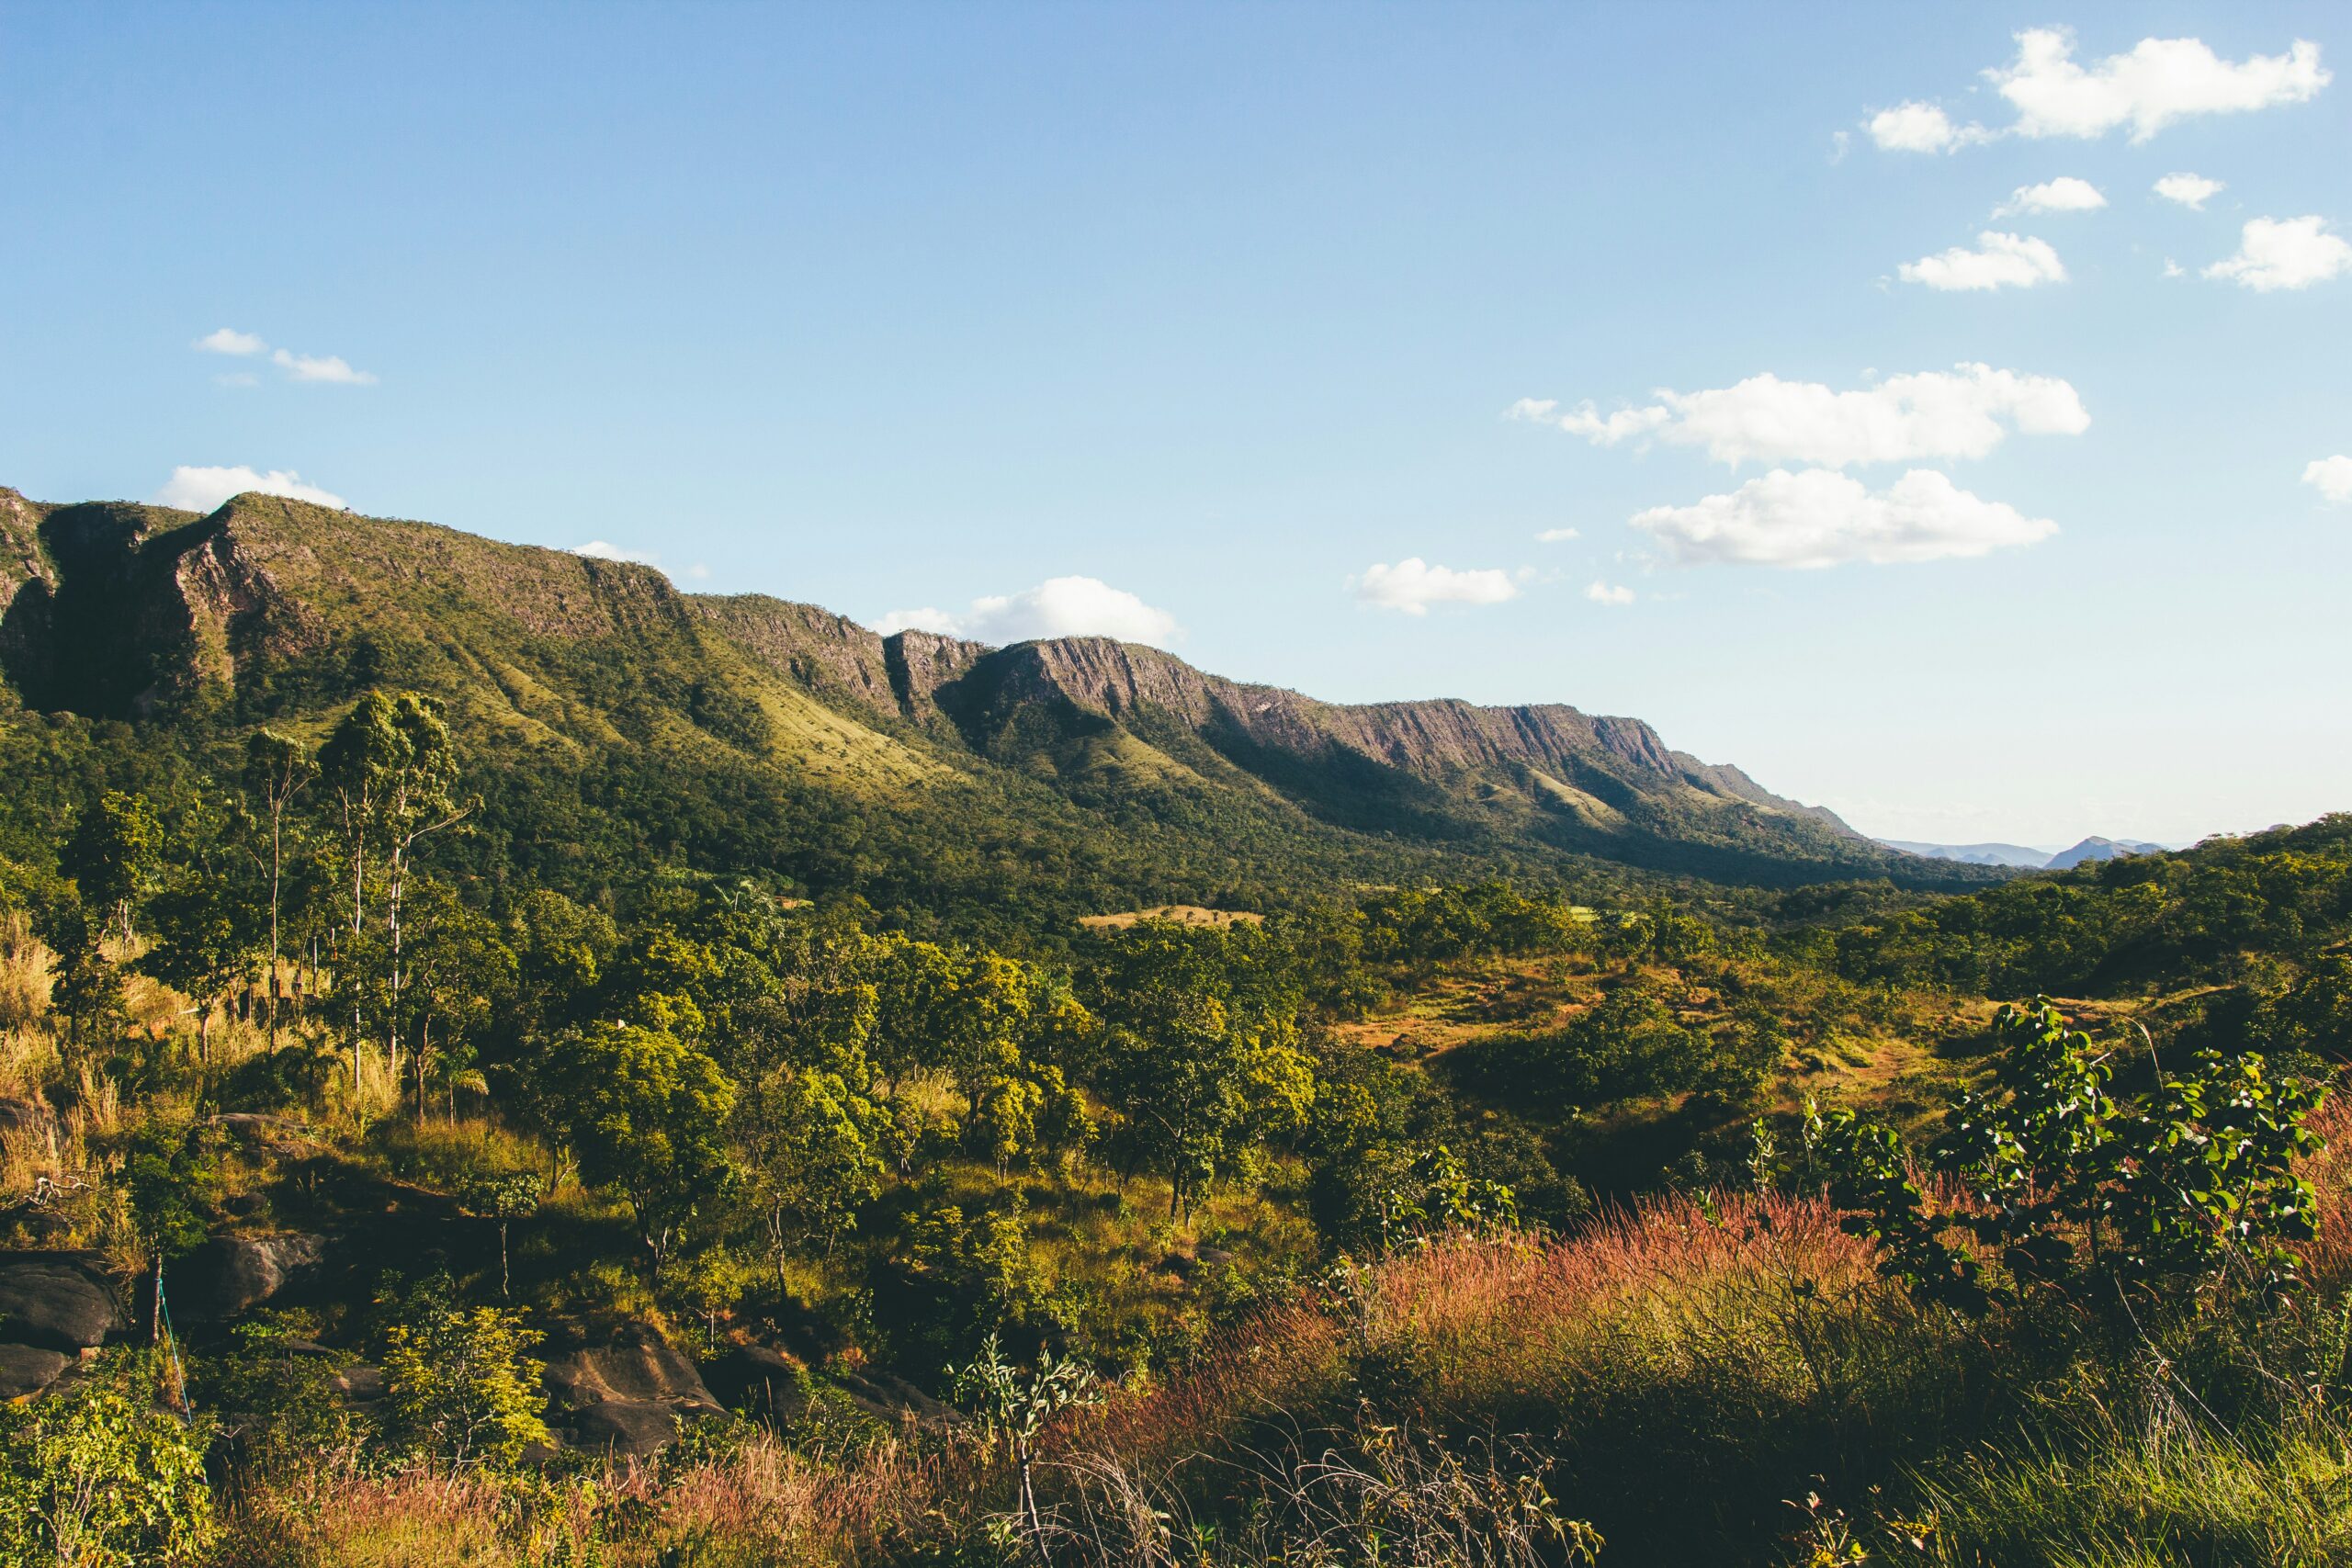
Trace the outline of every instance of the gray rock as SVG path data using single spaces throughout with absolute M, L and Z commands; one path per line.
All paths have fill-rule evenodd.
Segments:
M 734 1346 L 703 1370 L 707 1385 L 728 1407 L 772 1420 L 785 1420 L 796 1415 L 806 1405 L 805 1375 L 798 1364 L 780 1352 L 760 1346 Z
M 71 1353 L 101 1344 L 128 1326 L 110 1280 L 95 1253 L 60 1251 L 0 1252 L 0 1334 L 9 1342 Z
M 630 1322 L 596 1329 L 576 1326 L 552 1335 L 542 1383 L 557 1408 L 550 1413 L 550 1425 L 565 1430 L 573 1447 L 639 1458 L 658 1450 L 674 1437 L 678 1420 L 718 1414 L 723 1410 L 690 1361 L 647 1325 Z
M 221 1323 L 277 1297 L 317 1271 L 325 1256 L 325 1241 L 320 1236 L 299 1232 L 267 1235 L 216 1236 L 201 1245 L 167 1278 L 166 1292 L 176 1316 L 187 1323 Z
M 17 1399 L 43 1390 L 57 1380 L 75 1359 L 55 1349 L 20 1344 L 0 1344 L 0 1400 Z

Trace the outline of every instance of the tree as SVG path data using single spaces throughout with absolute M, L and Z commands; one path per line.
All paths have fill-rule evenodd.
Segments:
M 83 809 L 60 855 L 61 871 L 74 881 L 85 906 L 107 913 L 126 945 L 133 939 L 133 908 L 151 881 L 160 855 L 163 830 L 144 797 L 110 789 Z
M 763 1222 L 778 1299 L 786 1294 L 785 1261 L 794 1245 L 820 1244 L 829 1251 L 839 1236 L 855 1227 L 857 1207 L 879 1194 L 885 1169 L 879 1147 L 883 1114 L 869 1100 L 852 1091 L 838 1074 L 779 1064 L 743 1086 L 736 1098 L 729 1131 L 741 1176 Z
M 469 1213 L 495 1223 L 499 1240 L 502 1299 L 512 1296 L 509 1261 L 509 1228 L 512 1223 L 536 1214 L 542 1200 L 541 1179 L 536 1173 L 525 1171 L 503 1171 L 474 1176 L 463 1185 L 458 1194 L 458 1203 Z
M 495 921 L 461 903 L 447 884 L 420 878 L 413 892 L 415 940 L 410 953 L 406 1011 L 413 1026 L 415 1112 L 420 1122 L 424 1114 L 428 1079 L 436 1069 L 452 1087 L 452 1116 L 456 1078 L 471 1066 L 475 1041 L 490 1028 L 503 1001 L 513 992 L 518 978 L 517 962 Z M 437 1022 L 441 1030 L 437 1047 L 434 1032 Z
M 1123 1118 L 1120 1140 L 1129 1160 L 1169 1178 L 1170 1218 L 1186 1212 L 1201 1187 L 1220 1174 L 1242 1170 L 1260 1138 L 1296 1124 L 1313 1100 L 1312 1067 L 1295 1047 L 1300 991 L 1262 937 L 1146 923 L 1123 933 L 1104 950 L 1094 976 L 1102 1013 L 1111 1019 L 1099 1075 L 1104 1093 Z
M 704 1206 L 725 1196 L 734 1174 L 723 1134 L 735 1094 L 711 1056 L 666 1031 L 632 1024 L 598 1023 L 560 1036 L 541 1067 L 540 1090 L 587 1179 L 619 1190 L 630 1205 L 654 1284 L 680 1234 Z
M 946 1368 L 955 1399 L 976 1419 L 985 1441 L 1001 1443 L 1016 1472 L 1018 1506 L 1022 1526 L 1042 1561 L 1046 1556 L 1044 1524 L 1033 1483 L 1035 1443 L 1046 1426 L 1064 1410 L 1095 1403 L 1102 1397 L 1099 1382 L 1091 1370 L 1075 1359 L 1057 1357 L 1042 1348 L 1034 1367 L 1025 1371 L 1004 1359 L 999 1335 L 991 1331 L 976 1357 L 961 1368 Z
M 2298 1285 L 2303 1262 L 2292 1247 L 2315 1234 L 2316 1194 L 2296 1166 L 2321 1145 L 2304 1122 L 2324 1098 L 2322 1087 L 2271 1075 L 2261 1055 L 2201 1053 L 2187 1076 L 2159 1073 L 2155 1089 L 2133 1101 L 2115 1098 L 2108 1058 L 2045 998 L 2000 1010 L 1991 1086 L 1956 1098 L 1937 1144 L 1916 1156 L 1894 1130 L 1844 1110 L 1809 1119 L 1808 1144 L 1821 1152 L 1849 1228 L 1879 1243 L 1883 1270 L 1921 1295 L 1973 1313 L 2030 1292 L 2072 1292 L 2083 1286 L 2211 1289 L 2232 1269 L 2265 1291 Z M 1939 1209 L 1914 1173 L 1921 1168 L 1967 1195 L 1965 1206 Z
M 516 1310 L 487 1306 L 466 1308 L 446 1276 L 435 1276 L 404 1293 L 390 1289 L 378 1302 L 385 1315 L 380 1333 L 387 1430 L 395 1444 L 452 1472 L 512 1471 L 531 1445 L 548 1441 L 539 1363 L 527 1354 L 541 1339 Z
M 459 763 L 437 701 L 408 692 L 394 698 L 371 691 L 341 721 L 320 753 L 321 773 L 336 798 L 351 878 L 352 933 L 356 940 L 364 931 L 366 874 L 371 852 L 384 863 L 388 1066 L 397 1077 L 402 953 L 401 911 L 407 878 L 420 841 L 465 819 L 473 807 L 454 798 Z M 355 1089 L 360 1069 L 359 1030 L 355 994 L 354 1041 Z
M 134 1134 L 124 1158 L 122 1179 L 135 1231 L 153 1261 L 150 1341 L 161 1340 L 165 1261 L 194 1250 L 207 1236 L 207 1215 L 220 1183 L 220 1136 L 209 1125 L 177 1130 L 152 1123 Z
M 220 998 L 250 973 L 257 944 L 249 923 L 249 912 L 224 877 L 198 865 L 183 869 L 148 901 L 146 916 L 153 945 L 135 962 L 134 968 L 189 996 L 198 1005 L 199 1055 L 209 1065 L 209 1027 Z
M 209 1434 L 163 1409 L 134 1371 L 83 1380 L 28 1404 L 0 1407 L 0 1562 L 29 1564 L 50 1562 L 73 1568 L 164 1568 L 202 1560 L 215 1534 L 204 1460 Z
M 298 795 L 317 777 L 318 766 L 308 748 L 300 741 L 266 728 L 249 738 L 243 773 L 243 787 L 261 806 L 269 825 L 270 847 L 269 943 L 270 966 L 266 998 L 269 1046 L 277 1048 L 282 948 L 280 922 L 286 826 L 289 808 Z

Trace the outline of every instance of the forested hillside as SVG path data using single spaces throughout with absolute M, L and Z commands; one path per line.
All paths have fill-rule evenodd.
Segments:
M 361 517 L 274 496 L 240 495 L 209 517 L 119 503 L 51 507 L 0 492 L 0 667 L 29 721 L 10 727 L 10 770 L 30 794 L 0 826 L 30 853 L 78 786 L 43 781 L 54 760 L 112 748 L 131 766 L 219 768 L 261 723 L 313 739 L 364 689 L 400 687 L 435 696 L 467 751 L 483 874 L 511 866 L 578 897 L 626 889 L 659 868 L 764 876 L 787 894 L 856 892 L 876 907 L 978 930 L 1170 900 L 1261 909 L 1351 884 L 1487 870 L 1622 889 L 1644 874 L 1725 887 L 1863 876 L 1922 886 L 1968 885 L 1985 874 L 1886 852 L 1824 813 L 1774 797 L 1738 772 L 1670 751 L 1646 726 L 1555 705 L 1494 710 L 1445 702 L 1348 708 L 1206 676 L 1157 650 L 1080 637 L 998 650 L 916 632 L 884 638 L 829 613 L 770 599 L 682 595 L 650 568 L 495 543 L 427 525 Z
M 650 571 L 245 496 L 213 516 L 10 502 L 0 759 L 0 1561 L 203 1563 L 2021 1563 L 2129 1561 L 2335 1562 L 2348 1547 L 2346 1177 L 2325 1095 L 2352 1050 L 2352 818 L 2001 882 L 1966 867 L 1964 894 L 1893 884 L 1902 862 L 1622 720 L 1438 704 L 1351 710 L 1216 681 L 1153 650 L 1091 641 L 984 649 L 759 601 L 689 599 Z

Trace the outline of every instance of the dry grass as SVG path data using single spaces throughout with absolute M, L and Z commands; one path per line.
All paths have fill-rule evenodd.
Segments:
M 1219 910 L 1187 904 L 1170 904 L 1150 908 L 1080 917 L 1080 925 L 1091 929 L 1124 929 L 1145 921 L 1168 922 L 1184 926 L 1227 928 L 1238 924 L 1261 925 L 1265 918 L 1257 912 Z

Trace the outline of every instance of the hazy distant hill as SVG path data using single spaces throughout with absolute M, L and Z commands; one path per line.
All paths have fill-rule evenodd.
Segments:
M 2051 857 L 2048 851 L 2012 844 L 1995 842 L 1956 845 L 1886 840 L 1879 840 L 1883 846 L 1918 856 L 1979 865 L 2040 869 L 2047 865 Z
M 1876 840 L 1883 846 L 1917 856 L 1970 864 L 2026 869 L 2066 869 L 2087 861 L 2109 859 L 2118 855 L 2164 852 L 2172 846 L 2143 841 L 2115 840 L 2094 835 L 2065 850 L 2056 852 L 2001 842 L 1953 845 L 1885 840 Z
M 1216 899 L 1256 880 L 1390 879 L 1445 862 L 1451 874 L 1625 866 L 1725 883 L 1777 885 L 1859 876 L 1953 886 L 1972 874 L 1887 852 L 1826 811 L 1778 797 L 1739 771 L 1671 750 L 1645 724 L 1552 705 L 1489 708 L 1447 700 L 1345 706 L 1207 674 L 1159 649 L 1085 637 L 991 648 L 916 631 L 884 637 L 818 607 L 756 596 L 685 595 L 655 570 L 247 493 L 207 516 L 130 503 L 42 504 L 0 490 L 0 671 L 28 709 L 162 726 L 215 747 L 261 721 L 315 732 L 366 686 L 398 682 L 439 694 L 483 770 L 492 826 L 589 883 L 640 874 L 648 862 L 771 866 L 816 888 L 843 886 L 901 899 L 943 886 L 983 904 L 1014 887 L 1051 886 L 1092 908 Z
M 2126 855 L 2165 852 L 2167 846 L 2153 842 L 2112 840 L 2093 835 L 2050 857 L 2047 865 L 2049 869 L 2063 870 L 2091 861 L 2106 860 Z

